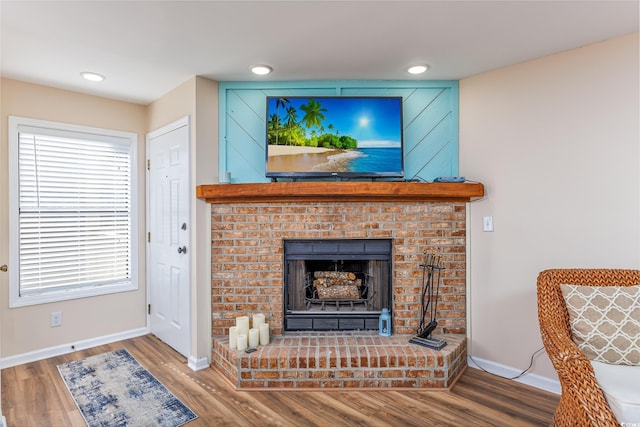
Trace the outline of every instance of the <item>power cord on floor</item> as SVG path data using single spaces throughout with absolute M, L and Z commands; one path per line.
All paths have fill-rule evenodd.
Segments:
M 512 380 L 518 379 L 527 373 L 532 368 L 535 356 L 539 353 L 545 349 L 542 347 L 534 352 L 531 357 L 529 366 L 523 371 L 519 374 L 513 377 L 507 377 L 491 372 L 484 368 L 474 360 L 472 356 L 468 356 L 471 361 L 481 370 L 492 375 L 505 379 Z

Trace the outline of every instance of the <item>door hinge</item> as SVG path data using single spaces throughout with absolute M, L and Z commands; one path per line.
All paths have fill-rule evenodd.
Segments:
M 150 232 L 147 233 L 147 238 L 148 242 L 150 242 L 151 236 Z
M 148 159 L 147 162 L 147 170 L 150 170 L 150 159 Z
M 148 304 L 148 313 L 150 316 L 151 312 L 151 304 Z

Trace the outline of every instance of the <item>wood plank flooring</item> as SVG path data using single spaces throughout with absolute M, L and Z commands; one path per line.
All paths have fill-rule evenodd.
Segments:
M 560 397 L 513 381 L 502 379 L 469 367 L 451 391 L 409 390 L 385 390 L 273 391 L 236 391 L 222 376 L 212 369 L 194 372 L 187 367 L 186 359 L 151 335 L 147 335 L 2 370 L 2 409 L 9 427 L 72 426 L 86 426 L 56 368 L 58 364 L 121 348 L 125 348 L 146 368 L 200 417 L 185 427 L 218 426 L 475 426 L 548 426 L 552 424 L 552 416 Z

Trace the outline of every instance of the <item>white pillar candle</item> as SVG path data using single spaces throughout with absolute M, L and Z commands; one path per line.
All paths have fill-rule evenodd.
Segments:
M 259 332 L 259 341 L 260 345 L 265 345 L 269 344 L 270 334 L 269 328 L 269 324 L 267 323 L 263 323 L 260 325 Z
M 235 349 L 237 348 L 238 334 L 238 330 L 236 326 L 233 326 L 229 328 L 229 348 L 231 349 Z
M 251 327 L 259 330 L 260 325 L 264 323 L 265 321 L 265 315 L 260 313 L 256 314 L 254 314 L 252 320 L 253 322 Z
M 247 316 L 242 316 L 237 318 L 236 319 L 236 325 L 238 328 L 238 334 L 248 336 L 249 326 L 249 317 Z
M 254 328 L 253 328 L 249 330 L 249 346 L 250 348 L 254 348 L 258 347 L 259 343 L 259 330 Z
M 241 351 L 243 351 L 247 349 L 247 335 L 242 334 L 237 336 L 237 349 Z

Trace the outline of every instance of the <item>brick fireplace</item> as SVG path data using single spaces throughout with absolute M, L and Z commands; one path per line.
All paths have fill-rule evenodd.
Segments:
M 225 184 L 198 187 L 198 196 L 212 203 L 212 331 L 214 344 L 212 364 L 240 388 L 271 387 L 310 388 L 323 387 L 449 387 L 466 366 L 466 202 L 483 196 L 482 184 L 390 183 L 293 183 Z M 379 337 L 375 331 L 299 332 L 284 331 L 285 301 L 283 290 L 284 272 L 284 242 L 313 239 L 376 240 L 385 239 L 391 242 L 391 303 L 393 337 Z M 439 352 L 407 342 L 419 325 L 422 273 L 420 266 L 424 251 L 436 250 L 442 253 L 444 270 L 437 314 L 438 326 L 433 334 L 444 336 L 449 344 Z M 228 327 L 235 325 L 235 317 L 263 313 L 271 327 L 273 343 L 250 355 L 228 348 Z M 305 353 L 304 363 L 299 361 L 301 353 Z

